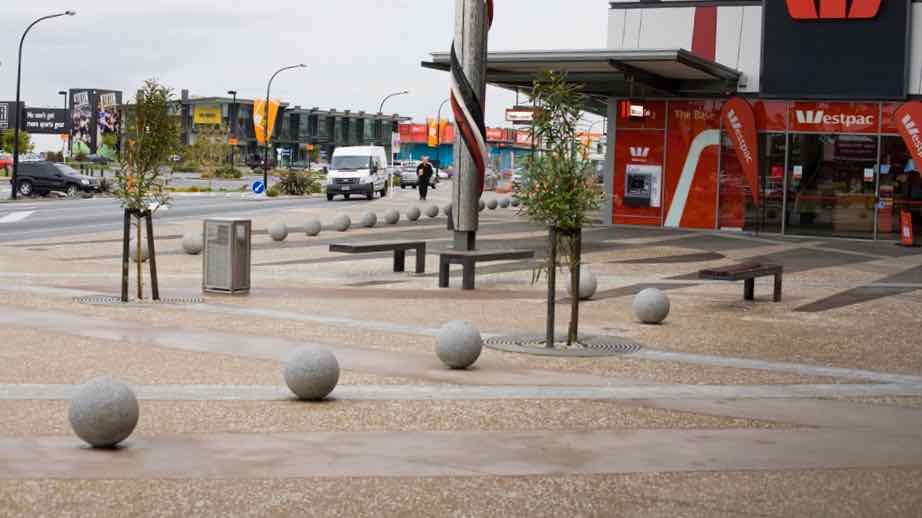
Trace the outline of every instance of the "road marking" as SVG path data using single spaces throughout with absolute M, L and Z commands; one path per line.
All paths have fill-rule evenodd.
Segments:
M 36 211 L 19 211 L 15 212 L 12 212 L 1 218 L 0 219 L 0 224 L 9 223 L 13 223 L 21 221 L 31 216 Z

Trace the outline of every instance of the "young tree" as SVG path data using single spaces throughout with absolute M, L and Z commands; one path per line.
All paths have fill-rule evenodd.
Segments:
M 3 131 L 2 136 L 2 148 L 4 152 L 9 153 L 13 152 L 15 137 L 15 133 L 14 129 L 8 129 Z M 31 138 L 29 134 L 23 131 L 20 131 L 19 136 L 19 149 L 20 153 L 31 153 L 34 147 L 31 142 Z
M 583 150 L 577 127 L 586 103 L 586 98 L 579 90 L 579 86 L 567 82 L 563 74 L 547 71 L 534 85 L 531 96 L 537 109 L 532 129 L 538 152 L 526 160 L 523 186 L 517 194 L 521 201 L 524 211 L 531 220 L 549 227 L 549 248 L 547 268 L 548 282 L 548 314 L 547 347 L 554 347 L 555 268 L 568 267 L 573 288 L 570 325 L 567 340 L 569 346 L 578 341 L 579 312 L 579 283 L 582 227 L 588 223 L 588 214 L 600 207 L 603 196 L 596 184 Z M 558 262 L 558 251 L 562 260 Z
M 122 149 L 120 166 L 116 176 L 114 193 L 128 213 L 137 216 L 137 255 L 142 255 L 142 215 L 148 214 L 167 204 L 169 199 L 161 166 L 178 147 L 180 132 L 178 122 L 170 113 L 169 106 L 173 97 L 171 90 L 150 78 L 138 92 L 135 104 L 128 109 L 124 131 L 125 142 Z M 143 261 L 137 257 L 137 291 L 139 299 L 143 299 Z M 130 234 L 123 239 L 130 240 Z
M 230 155 L 231 147 L 227 142 L 228 133 L 224 125 L 202 125 L 197 127 L 195 142 L 186 149 L 185 157 L 197 166 L 203 177 L 213 179 L 217 171 Z

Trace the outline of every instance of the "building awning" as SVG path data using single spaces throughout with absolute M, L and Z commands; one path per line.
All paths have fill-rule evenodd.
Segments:
M 739 71 L 697 56 L 684 49 L 666 50 L 622 50 L 593 49 L 589 50 L 551 50 L 492 52 L 488 53 L 487 78 L 488 84 L 514 90 L 530 90 L 534 81 L 547 69 L 565 72 L 569 80 L 583 85 L 583 92 L 592 98 L 592 111 L 604 113 L 605 100 L 611 97 L 629 98 L 634 97 L 694 97 L 727 96 L 736 92 L 741 75 Z M 446 71 L 450 69 L 449 52 L 432 53 L 432 59 L 422 63 L 422 67 Z

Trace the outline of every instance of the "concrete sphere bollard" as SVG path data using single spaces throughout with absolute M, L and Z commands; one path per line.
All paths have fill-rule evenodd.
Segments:
M 598 282 L 596 277 L 587 265 L 581 265 L 580 269 L 579 294 L 580 300 L 588 300 L 592 298 L 596 292 L 598 287 Z M 567 273 L 567 286 L 568 292 L 571 297 L 574 296 L 574 291 L 570 279 L 569 271 Z
M 129 255 L 132 262 L 136 263 L 138 262 L 137 241 L 136 237 L 133 237 L 129 245 Z M 142 241 L 141 252 L 141 263 L 146 262 L 149 258 L 150 253 L 146 238 Z
M 438 206 L 436 205 L 429 205 L 426 209 L 426 215 L 431 219 L 433 219 L 439 216 L 440 210 Z
M 306 401 L 315 401 L 322 400 L 332 392 L 338 383 L 340 372 L 338 361 L 330 351 L 320 348 L 303 348 L 296 351 L 286 365 L 284 376 L 286 383 L 292 392 L 300 399 Z
M 376 225 L 378 220 L 377 215 L 373 212 L 365 212 L 362 216 L 360 222 L 361 226 L 365 228 L 372 228 Z
M 447 204 L 442 207 L 442 212 L 446 217 L 451 218 L 452 212 L 452 206 L 451 204 Z
M 453 369 L 466 369 L 476 362 L 482 351 L 483 342 L 479 332 L 475 326 L 469 322 L 461 321 L 454 321 L 446 324 L 440 329 L 436 343 L 436 354 L 443 363 Z
M 106 377 L 100 377 L 85 383 L 72 398 L 68 410 L 68 418 L 75 435 L 95 448 L 112 448 L 128 438 L 134 430 L 139 420 L 139 406 L 135 394 L 128 385 Z
M 498 207 L 498 201 L 494 198 L 492 198 L 486 203 L 487 209 L 491 210 L 496 210 Z
M 486 206 L 486 204 L 483 199 L 480 199 L 479 202 L 478 206 L 478 210 L 481 212 L 485 210 Z
M 409 221 L 416 221 L 420 219 L 421 215 L 421 210 L 415 206 L 410 208 L 407 212 L 406 216 Z
M 509 208 L 510 204 L 511 203 L 509 197 L 505 197 L 499 200 L 499 207 L 504 209 Z
M 398 224 L 401 216 L 399 211 L 395 209 L 391 209 L 386 212 L 384 217 L 387 224 L 392 225 Z
M 203 250 L 204 245 L 203 240 L 203 235 L 199 232 L 192 232 L 185 234 L 182 240 L 182 247 L 186 254 L 193 255 L 199 255 Z
M 511 199 L 510 203 L 513 208 L 515 208 L 519 207 L 521 203 L 519 199 L 514 197 L 514 198 Z
M 310 219 L 305 222 L 304 230 L 307 236 L 313 237 L 317 236 L 321 233 L 322 229 L 322 225 L 320 221 L 316 219 Z
M 284 241 L 288 236 L 289 231 L 287 225 L 282 222 L 277 222 L 272 224 L 271 224 L 268 230 L 269 235 L 273 241 L 280 242 Z
M 633 309 L 636 316 L 640 321 L 646 324 L 659 324 L 665 320 L 670 311 L 670 302 L 668 296 L 659 289 L 649 288 L 638 293 L 633 302 Z
M 348 231 L 351 226 L 351 220 L 348 215 L 338 215 L 334 220 L 334 225 L 337 231 L 342 232 Z

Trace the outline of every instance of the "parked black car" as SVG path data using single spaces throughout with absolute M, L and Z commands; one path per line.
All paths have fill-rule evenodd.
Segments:
M 80 175 L 76 170 L 64 164 L 42 161 L 20 162 L 18 169 L 17 182 L 18 193 L 22 196 L 45 195 L 52 191 L 63 192 L 72 197 L 84 192 L 89 193 L 97 192 L 99 187 L 97 179 Z

